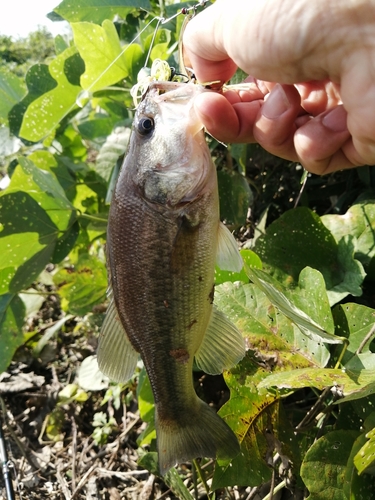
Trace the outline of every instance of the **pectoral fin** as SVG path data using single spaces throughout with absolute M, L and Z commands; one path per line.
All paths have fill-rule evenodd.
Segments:
M 220 311 L 214 306 L 210 323 L 201 345 L 195 356 L 195 360 L 199 369 L 209 374 L 220 374 L 224 369 L 228 369 L 238 363 L 245 356 L 245 345 L 244 340 L 241 334 L 234 324 Z
M 221 268 L 219 269 L 236 272 L 240 272 L 243 266 L 243 261 L 238 249 L 238 247 L 235 239 L 226 226 L 222 223 L 220 223 L 218 233 L 218 242 L 217 259 L 216 257 L 217 265 Z
M 100 371 L 112 380 L 118 382 L 125 382 L 129 380 L 134 373 L 138 359 L 138 354 L 131 344 L 117 314 L 113 298 L 110 303 L 102 326 L 99 340 L 98 355 L 98 363 Z

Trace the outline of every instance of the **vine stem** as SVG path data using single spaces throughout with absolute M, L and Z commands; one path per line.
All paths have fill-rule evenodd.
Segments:
M 92 215 L 80 212 L 79 217 L 82 218 L 95 221 L 107 223 L 107 219 L 99 218 L 101 217 L 96 217 Z
M 272 492 L 268 493 L 262 500 L 272 500 L 272 499 L 274 495 L 275 494 L 286 486 L 286 480 L 284 480 L 281 482 L 276 486 L 275 487 Z
M 163 0 L 159 0 L 160 16 L 162 18 L 166 17 L 165 16 L 165 1 Z
M 210 489 L 204 477 L 203 472 L 201 468 L 199 463 L 194 459 L 193 461 L 195 468 L 202 483 L 206 491 L 208 500 L 212 500 L 212 498 L 210 495 Z

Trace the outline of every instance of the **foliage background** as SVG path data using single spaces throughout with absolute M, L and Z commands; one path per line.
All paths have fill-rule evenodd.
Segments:
M 241 330 L 249 348 L 246 358 L 223 378 L 194 374 L 198 393 L 216 407 L 239 437 L 242 452 L 231 464 L 207 462 L 173 469 L 159 484 L 160 495 L 171 489 L 176 498 L 270 498 L 280 490 L 285 498 L 334 499 L 369 499 L 374 486 L 375 303 L 375 226 L 374 167 L 367 166 L 322 177 L 304 174 L 302 167 L 271 156 L 256 145 L 223 145 L 207 138 L 218 171 L 221 217 L 237 236 L 248 268 L 237 275 L 217 269 L 215 302 Z M 0 198 L 0 360 L 1 381 L 17 378 L 19 370 L 29 375 L 40 372 L 48 381 L 58 369 L 59 391 L 49 394 L 49 403 L 43 411 L 44 422 L 36 422 L 37 434 L 52 443 L 68 443 L 81 414 L 90 419 L 80 430 L 99 451 L 117 440 L 126 427 L 126 408 L 138 411 L 144 422 L 132 444 L 140 460 L 138 466 L 158 477 L 152 395 L 142 367 L 127 385 L 113 385 L 98 374 L 94 354 L 98 332 L 105 314 L 107 281 L 104 254 L 106 223 L 110 197 L 128 142 L 134 107 L 130 93 L 140 69 L 160 57 L 176 67 L 179 35 L 183 14 L 157 26 L 156 16 L 170 17 L 192 2 L 176 4 L 146 0 L 100 1 L 89 0 L 72 3 L 63 0 L 50 16 L 70 21 L 73 38 L 53 37 L 42 31 L 31 35 L 28 40 L 14 42 L 8 37 L 0 37 L 0 151 L 2 175 Z M 77 496 L 72 470 L 63 470 L 63 481 L 71 497 Z M 1 390 L 8 395 L 11 386 L 5 382 Z

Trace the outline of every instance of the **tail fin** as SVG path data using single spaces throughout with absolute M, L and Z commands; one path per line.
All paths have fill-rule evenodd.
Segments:
M 188 461 L 200 457 L 226 459 L 234 458 L 240 451 L 240 447 L 236 436 L 227 424 L 205 403 L 197 398 L 198 402 L 198 409 L 189 415 L 184 415 L 182 422 L 178 422 L 164 421 L 158 418 L 156 408 L 156 420 L 157 442 L 160 473 L 163 475 L 172 467 L 178 463 Z

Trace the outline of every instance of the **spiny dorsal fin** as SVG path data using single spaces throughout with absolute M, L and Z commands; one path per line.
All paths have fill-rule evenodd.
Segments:
M 245 356 L 245 342 L 240 332 L 234 324 L 220 311 L 214 306 L 209 326 L 204 337 L 201 345 L 195 356 L 196 363 L 199 369 L 209 374 L 220 374 L 225 369 L 229 369 L 240 361 Z
M 243 266 L 243 261 L 238 249 L 237 243 L 235 239 L 226 226 L 221 222 L 219 226 L 218 235 L 217 263 L 217 265 L 221 268 L 219 269 L 236 272 L 240 272 Z
M 99 341 L 98 354 L 98 363 L 100 371 L 112 380 L 118 382 L 125 382 L 129 380 L 134 373 L 138 359 L 138 354 L 133 347 L 130 342 L 118 316 L 113 298 L 110 302 L 101 330 Z

